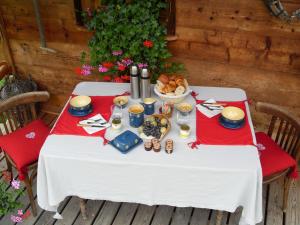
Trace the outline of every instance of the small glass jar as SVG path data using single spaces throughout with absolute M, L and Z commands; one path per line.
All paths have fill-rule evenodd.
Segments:
M 122 125 L 121 117 L 115 117 L 113 118 L 111 124 L 112 122 L 112 128 L 116 130 L 117 130 L 121 129 Z
M 191 129 L 190 131 L 190 126 L 186 124 L 181 124 L 180 127 L 180 131 L 179 136 L 182 138 L 188 138 L 190 135 Z

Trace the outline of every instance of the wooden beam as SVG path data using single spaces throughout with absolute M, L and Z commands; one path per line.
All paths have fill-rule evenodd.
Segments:
M 8 61 L 12 68 L 13 73 L 16 73 L 16 69 L 14 59 L 12 55 L 11 47 L 10 46 L 9 39 L 7 37 L 3 15 L 0 8 L 0 33 L 3 40 L 4 45 L 6 53 L 6 57 Z

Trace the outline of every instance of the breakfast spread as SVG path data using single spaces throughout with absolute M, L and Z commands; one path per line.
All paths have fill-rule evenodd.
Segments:
M 155 94 L 160 98 L 160 100 L 150 95 L 144 95 L 140 93 L 142 97 L 139 101 L 134 101 L 135 98 L 128 99 L 128 96 L 117 96 L 113 98 L 113 104 L 111 108 L 113 112 L 110 121 L 112 128 L 117 134 L 127 124 L 122 121 L 123 110 L 128 104 L 129 126 L 135 128 L 139 135 L 139 139 L 135 139 L 139 144 L 140 140 L 144 141 L 144 150 L 149 151 L 160 152 L 162 145 L 162 139 L 168 134 L 171 129 L 171 122 L 174 118 L 173 113 L 176 109 L 176 114 L 175 118 L 178 137 L 185 139 L 189 137 L 191 133 L 191 122 L 195 121 L 191 117 L 194 107 L 204 114 L 199 108 L 200 106 L 207 111 L 217 111 L 221 114 L 218 118 L 219 124 L 228 129 L 238 129 L 244 126 L 245 122 L 245 113 L 240 107 L 226 106 L 228 103 L 219 103 L 213 99 L 209 99 L 205 101 L 200 101 L 195 104 L 183 100 L 192 92 L 189 88 L 187 80 L 182 75 L 166 74 L 161 74 L 158 78 L 154 90 Z M 70 100 L 69 112 L 74 116 L 82 116 L 91 113 L 93 108 L 90 96 L 77 96 Z M 168 138 L 164 144 L 164 149 L 166 153 L 171 154 L 174 150 L 174 140 Z M 97 126 L 105 127 L 101 124 L 78 124 L 82 126 Z M 159 114 L 155 114 L 155 104 L 161 104 L 158 110 Z M 122 137 L 125 144 L 125 149 L 129 148 L 126 143 L 125 133 Z M 119 147 L 118 142 L 115 146 Z M 128 103 L 133 100 L 132 104 Z M 218 114 L 215 114 L 209 119 Z

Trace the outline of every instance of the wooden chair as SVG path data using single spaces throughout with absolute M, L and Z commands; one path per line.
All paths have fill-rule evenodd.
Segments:
M 267 134 L 270 137 L 286 152 L 293 158 L 295 159 L 297 163 L 299 162 L 300 152 L 300 121 L 290 113 L 284 109 L 278 106 L 269 103 L 257 102 L 256 109 L 258 112 L 262 112 L 271 115 L 271 119 Z M 288 200 L 289 190 L 291 185 L 292 179 L 288 176 L 291 172 L 291 167 L 284 170 L 263 178 L 263 184 L 267 185 L 266 200 L 265 212 L 264 223 L 266 225 L 267 221 L 267 216 L 269 200 L 270 184 L 271 183 L 280 179 L 284 177 L 284 183 L 283 188 L 284 192 L 282 208 L 283 212 L 283 222 L 285 225 L 286 213 Z
M 6 138 L 13 134 L 17 130 L 21 128 L 25 128 L 31 122 L 37 119 L 42 119 L 46 124 L 50 126 L 54 124 L 57 114 L 50 112 L 46 112 L 39 110 L 37 103 L 45 102 L 49 100 L 49 93 L 45 91 L 38 91 L 36 92 L 30 92 L 18 95 L 10 98 L 4 101 L 0 101 L 0 121 L 2 121 L 1 129 L 0 130 L 1 138 Z M 28 172 L 25 175 L 24 182 L 26 187 L 30 202 L 33 216 L 36 216 L 37 210 L 32 189 L 33 180 L 37 173 L 37 159 L 29 165 L 25 165 Z M 8 171 L 13 175 L 12 167 L 17 168 L 16 164 L 12 158 L 14 158 L 5 153 L 5 148 L 3 148 L 7 164 Z M 40 113 L 38 116 L 38 111 Z M 31 175 L 28 173 L 31 172 Z
M 299 162 L 300 152 L 300 121 L 283 108 L 273 104 L 260 102 L 256 102 L 256 111 L 264 113 L 271 115 L 271 120 L 267 131 L 267 135 L 283 150 L 291 156 L 297 162 Z M 288 199 L 289 190 L 291 185 L 292 180 L 289 175 L 292 171 L 292 168 L 287 168 L 280 171 L 267 176 L 263 176 L 263 184 L 267 186 L 266 195 L 266 202 L 264 216 L 264 224 L 267 225 L 267 215 L 269 202 L 270 184 L 282 178 L 284 179 L 283 191 L 284 191 L 282 210 L 283 208 L 283 224 L 285 224 L 286 214 Z M 222 221 L 222 212 L 218 211 L 216 224 L 220 225 Z M 228 215 L 226 224 L 228 224 L 230 217 L 230 212 Z M 262 163 L 262 167 L 264 166 Z

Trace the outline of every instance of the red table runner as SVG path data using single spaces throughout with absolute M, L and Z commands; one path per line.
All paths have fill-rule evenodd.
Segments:
M 63 111 L 57 122 L 52 130 L 50 134 L 65 135 L 71 135 L 90 136 L 94 136 L 101 137 L 105 140 L 104 136 L 105 134 L 106 129 L 97 132 L 92 134 L 88 134 L 82 127 L 78 127 L 77 124 L 82 120 L 87 119 L 95 115 L 100 113 L 107 122 L 110 118 L 111 114 L 111 107 L 113 104 L 113 100 L 115 96 L 91 96 L 93 111 L 93 112 L 85 117 L 76 117 L 71 115 L 68 111 L 69 106 L 68 108 L 69 103 L 66 104 L 68 104 Z
M 195 148 L 200 144 L 215 145 L 254 145 L 253 138 L 246 111 L 245 101 L 237 101 L 235 102 L 219 102 L 224 103 L 228 106 L 233 106 L 241 108 L 245 113 L 245 124 L 242 128 L 234 130 L 228 129 L 223 127 L 219 122 L 219 114 L 211 118 L 207 117 L 198 110 L 196 110 L 196 142 L 190 143 L 190 147 Z M 193 96 L 195 99 L 197 104 L 205 102 L 202 100 L 198 100 Z

